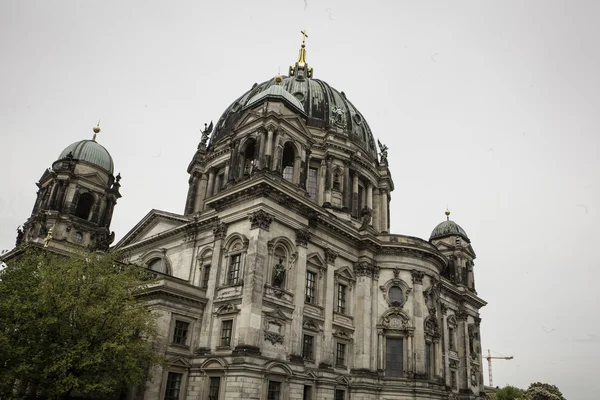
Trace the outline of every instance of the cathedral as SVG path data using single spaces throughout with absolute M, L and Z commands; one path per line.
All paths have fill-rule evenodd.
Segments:
M 42 176 L 32 214 L 18 233 L 17 245 L 27 243 L 48 246 L 61 253 L 84 249 L 99 251 L 117 248 L 129 263 L 141 264 L 156 272 L 157 280 L 144 294 L 148 306 L 157 314 L 161 337 L 157 347 L 167 359 L 166 366 L 149 371 L 153 378 L 132 397 L 151 400 L 344 400 L 481 399 L 484 395 L 479 309 L 487 304 L 476 293 L 474 277 L 474 251 L 467 233 L 446 215 L 427 240 L 390 232 L 390 193 L 395 189 L 388 165 L 388 148 L 375 140 L 366 120 L 345 95 L 318 78 L 306 59 L 305 33 L 298 57 L 286 76 L 279 75 L 250 89 L 230 105 L 214 125 L 205 126 L 198 147 L 190 152 L 188 193 L 182 213 L 152 210 L 116 244 L 109 226 L 120 194 L 120 175 L 115 176 L 112 156 L 95 138 L 70 144 Z

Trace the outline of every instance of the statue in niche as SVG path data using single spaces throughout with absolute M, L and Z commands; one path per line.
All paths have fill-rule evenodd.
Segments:
M 283 259 L 279 257 L 279 263 L 274 266 L 273 285 L 274 286 L 280 288 L 282 288 L 284 284 L 285 278 L 286 269 L 283 263 Z
M 333 189 L 339 191 L 340 189 L 340 180 L 339 173 L 337 172 L 334 173 L 333 185 Z

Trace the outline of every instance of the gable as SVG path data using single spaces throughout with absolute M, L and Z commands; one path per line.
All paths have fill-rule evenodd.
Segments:
M 148 239 L 152 237 L 156 237 L 173 229 L 183 226 L 189 222 L 187 218 L 177 214 L 156 210 L 152 210 L 115 245 L 116 250 Z
M 107 183 L 105 179 L 103 179 L 101 175 L 97 173 L 91 173 L 89 174 L 81 174 L 77 177 L 80 179 L 99 186 L 106 186 Z

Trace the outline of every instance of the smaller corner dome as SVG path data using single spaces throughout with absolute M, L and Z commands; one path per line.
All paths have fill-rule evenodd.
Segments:
M 262 91 L 250 98 L 250 99 L 247 103 L 245 108 L 248 108 L 260 103 L 261 102 L 268 99 L 283 100 L 295 108 L 303 114 L 305 114 L 304 107 L 303 105 L 296 97 L 279 85 L 272 85 L 266 90 Z
M 451 220 L 447 220 L 442 222 L 435 227 L 432 232 L 429 240 L 437 239 L 449 236 L 457 235 L 460 236 L 468 242 L 470 243 L 470 240 L 467 235 L 464 229 L 455 222 Z
M 109 152 L 101 145 L 94 140 L 81 140 L 66 147 L 61 153 L 58 159 L 60 160 L 66 157 L 71 153 L 74 159 L 87 162 L 103 169 L 113 175 L 114 167 L 113 160 Z

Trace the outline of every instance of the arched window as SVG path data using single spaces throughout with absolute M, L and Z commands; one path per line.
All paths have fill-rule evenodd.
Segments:
M 160 258 L 156 258 L 152 260 L 147 264 L 150 270 L 164 274 L 167 274 L 167 268 L 164 259 Z
M 75 216 L 83 219 L 88 220 L 90 216 L 91 210 L 93 206 L 95 201 L 94 197 L 91 193 L 87 192 L 80 195 L 75 213 Z
M 293 182 L 293 172 L 294 168 L 295 154 L 294 149 L 292 144 L 288 142 L 285 144 L 283 152 L 282 163 L 283 178 L 289 182 Z
M 255 144 L 256 144 L 254 140 L 249 140 L 246 145 L 244 152 L 244 164 L 243 175 L 250 175 L 255 167 L 254 163 L 255 159 L 255 152 L 256 148 Z

